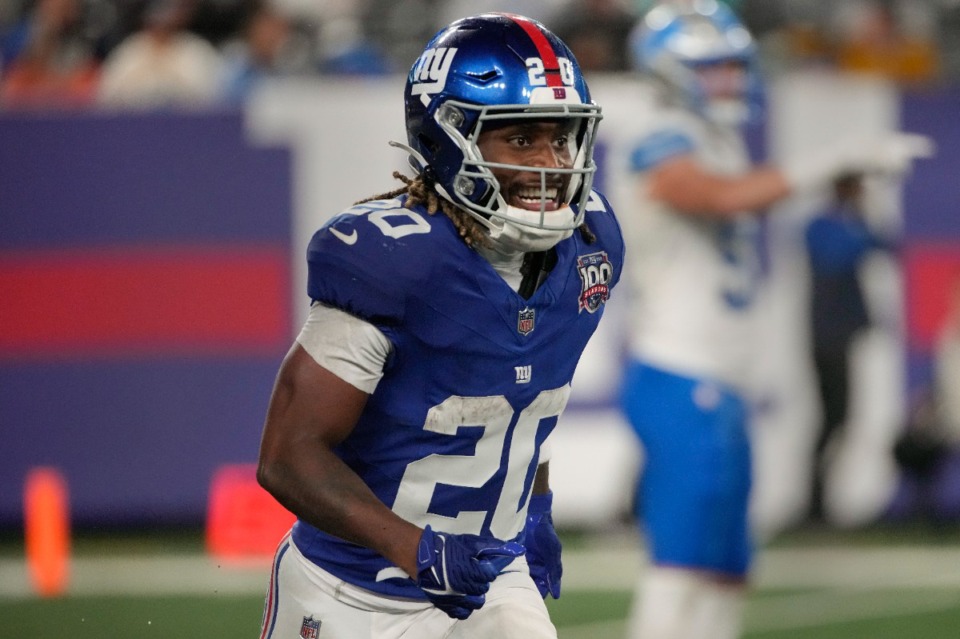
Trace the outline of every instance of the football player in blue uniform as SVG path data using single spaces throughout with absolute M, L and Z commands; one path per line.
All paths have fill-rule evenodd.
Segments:
M 748 428 L 751 398 L 758 396 L 756 363 L 766 355 L 758 351 L 757 300 L 762 281 L 758 214 L 787 196 L 826 185 L 833 176 L 848 168 L 895 173 L 907 168 L 912 157 L 927 150 L 928 140 L 895 132 L 872 140 L 846 140 L 784 166 L 751 166 L 740 127 L 762 107 L 755 46 L 749 32 L 726 5 L 715 0 L 661 2 L 640 19 L 630 38 L 634 63 L 657 85 L 660 102 L 646 113 L 638 103 L 635 135 L 620 131 L 627 147 L 617 154 L 629 164 L 631 199 L 619 203 L 628 247 L 631 312 L 630 359 L 624 376 L 623 407 L 643 446 L 644 456 L 635 503 L 652 564 L 641 576 L 627 636 L 640 639 L 732 639 L 739 635 L 745 588 L 753 552 L 748 520 L 752 462 Z
M 570 50 L 540 23 L 514 14 L 486 14 L 453 22 L 434 37 L 409 72 L 405 92 L 407 146 L 416 175 L 397 190 L 359 203 L 331 220 L 316 233 L 308 247 L 310 315 L 279 371 L 263 432 L 258 477 L 262 485 L 299 518 L 276 553 L 260 637 L 403 638 L 476 637 L 556 638 L 543 598 L 560 595 L 560 544 L 552 525 L 546 440 L 564 409 L 577 363 L 622 272 L 623 248 L 619 227 L 604 197 L 592 190 L 594 133 L 601 116 Z

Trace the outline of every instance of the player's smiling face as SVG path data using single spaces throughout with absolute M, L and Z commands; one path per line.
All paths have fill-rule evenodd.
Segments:
M 567 169 L 572 168 L 575 154 L 575 125 L 569 121 L 557 120 L 531 120 L 509 123 L 500 127 L 481 131 L 477 143 L 485 161 L 547 169 L 556 168 Z M 529 210 L 540 210 L 542 202 L 546 211 L 552 211 L 567 204 L 563 201 L 570 179 L 570 174 L 547 173 L 544 191 L 540 171 L 522 171 L 500 168 L 490 169 L 501 185 L 501 195 L 508 205 Z

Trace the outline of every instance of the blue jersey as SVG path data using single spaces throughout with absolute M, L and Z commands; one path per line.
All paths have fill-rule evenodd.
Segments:
M 337 216 L 315 234 L 308 248 L 308 292 L 311 299 L 344 310 L 377 326 L 393 345 L 384 373 L 350 436 L 335 449 L 338 455 L 396 514 L 418 525 L 453 533 L 472 533 L 511 541 L 522 531 L 540 449 L 565 406 L 576 365 L 603 312 L 606 299 L 620 277 L 624 250 L 620 229 L 605 199 L 593 192 L 585 218 L 597 240 L 588 245 L 578 231 L 556 246 L 558 262 L 529 301 L 517 294 L 481 255 L 467 246 L 445 214 L 429 215 L 423 207 L 403 208 L 404 198 L 366 203 Z M 322 568 L 347 582 L 390 596 L 423 598 L 422 592 L 393 564 L 373 551 L 329 535 L 300 520 L 293 529 L 293 539 L 302 553 Z

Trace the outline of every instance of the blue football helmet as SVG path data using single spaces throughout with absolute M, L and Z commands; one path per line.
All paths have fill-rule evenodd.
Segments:
M 409 71 L 404 95 L 406 127 L 413 169 L 430 173 L 440 196 L 462 207 L 491 230 L 505 222 L 540 229 L 572 229 L 581 224 L 596 167 L 593 158 L 595 131 L 601 117 L 600 108 L 592 102 L 581 71 L 569 47 L 537 21 L 519 15 L 492 13 L 457 20 L 436 34 Z M 524 119 L 562 119 L 572 123 L 570 157 L 575 159 L 571 168 L 543 168 L 493 163 L 483 158 L 476 142 L 484 128 Z M 541 204 L 539 214 L 524 215 L 506 203 L 491 168 L 541 173 Z M 548 176 L 569 175 L 568 185 L 558 204 L 573 208 L 572 216 L 547 215 L 546 188 Z
M 629 41 L 634 67 L 660 79 L 684 101 L 687 106 L 708 119 L 723 124 L 739 124 L 759 116 L 762 111 L 763 96 L 761 79 L 757 66 L 756 45 L 749 31 L 726 5 L 715 0 L 674 0 L 655 6 L 633 28 Z M 740 70 L 734 75 L 716 76 L 713 71 L 731 63 Z

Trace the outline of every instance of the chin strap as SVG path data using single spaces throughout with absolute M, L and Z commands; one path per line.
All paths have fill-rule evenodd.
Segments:
M 523 278 L 517 292 L 525 299 L 529 299 L 536 291 L 556 264 L 558 260 L 555 247 L 545 251 L 525 253 L 520 270 Z
M 568 207 L 550 213 L 556 228 L 541 228 L 536 226 L 540 221 L 540 212 L 510 207 L 506 207 L 510 218 L 498 217 L 485 220 L 471 213 L 487 227 L 490 240 L 500 250 L 507 252 L 540 252 L 548 250 L 573 234 L 575 217 L 573 211 Z

